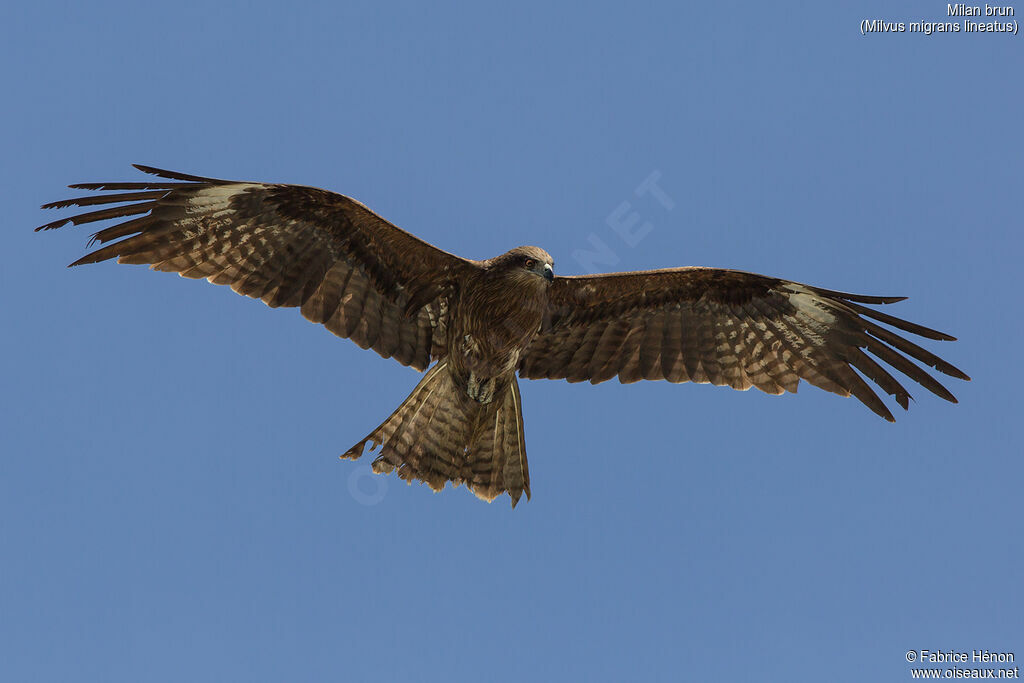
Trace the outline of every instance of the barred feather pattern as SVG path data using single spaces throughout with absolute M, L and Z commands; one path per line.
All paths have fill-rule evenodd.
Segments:
M 746 272 L 708 268 L 680 268 L 654 271 L 556 278 L 550 290 L 545 324 L 522 355 L 518 372 L 522 378 L 540 378 L 597 383 L 617 377 L 622 383 L 650 380 L 707 383 L 743 390 L 754 387 L 771 394 L 796 392 L 800 379 L 841 396 L 855 396 L 875 413 L 890 421 L 895 418 L 858 371 L 907 409 L 911 395 L 875 358 L 879 359 L 947 401 L 956 402 L 954 395 L 910 358 L 955 378 L 970 380 L 964 372 L 912 342 L 871 321 L 875 320 L 930 339 L 953 340 L 949 335 L 885 314 L 862 304 L 890 304 L 903 297 L 874 297 L 833 291 Z
M 489 502 L 507 491 L 514 507 L 524 492 L 529 500 L 530 491 L 519 390 L 514 375 L 498 399 L 486 404 L 472 400 L 454 378 L 445 358 L 428 372 L 410 395 L 386 421 L 341 457 L 354 460 L 360 458 L 368 445 L 370 453 L 380 446 L 379 454 L 372 466 L 375 473 L 397 472 L 400 477 L 410 483 L 414 480 L 424 481 L 435 491 L 441 491 L 450 480 L 455 487 L 464 484 L 478 497 Z
M 304 317 L 362 346 L 422 371 L 445 353 L 451 298 L 457 280 L 478 267 L 473 262 L 451 255 L 397 228 L 349 197 L 310 187 L 227 181 L 188 175 L 140 166 L 142 170 L 168 180 L 137 183 L 95 183 L 71 185 L 81 189 L 117 191 L 107 195 L 92 195 L 46 204 L 44 208 L 122 204 L 50 222 L 39 230 L 119 218 L 133 218 L 95 233 L 92 241 L 107 245 L 73 262 L 73 266 L 116 258 L 119 263 L 150 264 L 153 269 L 230 286 L 237 293 L 262 300 L 271 307 L 300 307 Z

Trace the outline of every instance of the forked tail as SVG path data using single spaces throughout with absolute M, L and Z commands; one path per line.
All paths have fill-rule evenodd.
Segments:
M 519 389 L 514 374 L 506 388 L 489 403 L 482 404 L 472 399 L 454 381 L 445 359 L 429 370 L 407 399 L 376 430 L 340 457 L 354 460 L 362 456 L 368 442 L 371 453 L 380 444 L 381 450 L 373 465 L 374 473 L 389 473 L 397 469 L 398 475 L 410 483 L 414 479 L 423 481 L 436 491 L 443 489 L 446 483 L 465 484 L 479 498 L 490 501 L 507 490 L 514 508 L 524 491 L 529 500 L 530 493 Z

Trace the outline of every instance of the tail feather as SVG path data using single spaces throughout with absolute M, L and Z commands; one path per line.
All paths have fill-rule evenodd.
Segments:
M 483 404 L 473 400 L 455 384 L 445 359 L 431 368 L 406 400 L 376 430 L 340 457 L 354 460 L 362 456 L 367 443 L 371 452 L 380 446 L 380 453 L 372 466 L 376 473 L 388 473 L 397 470 L 399 476 L 410 483 L 414 479 L 426 482 L 435 492 L 443 489 L 449 480 L 456 486 L 464 484 L 480 498 L 489 501 L 508 491 L 514 508 L 524 491 L 529 500 L 530 493 L 519 389 L 514 374 L 505 389 L 489 403 Z

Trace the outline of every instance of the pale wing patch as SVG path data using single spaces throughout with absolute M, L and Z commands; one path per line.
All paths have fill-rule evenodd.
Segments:
M 226 207 L 231 198 L 253 189 L 265 188 L 265 186 L 257 183 L 233 183 L 229 185 L 215 185 L 207 187 L 193 194 L 186 202 L 186 214 L 207 213 L 215 210 L 217 206 Z
M 820 296 L 803 286 L 792 283 L 787 283 L 781 289 L 786 293 L 791 304 L 800 312 L 818 322 L 831 327 L 836 322 L 836 317 L 830 310 L 828 303 Z

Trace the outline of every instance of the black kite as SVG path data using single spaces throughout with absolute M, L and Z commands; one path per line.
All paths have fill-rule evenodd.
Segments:
M 624 384 L 642 379 L 708 383 L 777 394 L 796 391 L 801 379 L 837 395 L 854 396 L 887 421 L 894 417 L 857 370 L 907 409 L 910 394 L 875 358 L 899 371 L 940 397 L 955 403 L 954 395 L 907 356 L 950 376 L 969 380 L 961 370 L 873 321 L 934 340 L 954 340 L 950 336 L 865 307 L 904 299 L 843 293 L 741 271 L 696 267 L 584 276 L 554 277 L 551 257 L 540 247 L 520 247 L 486 261 L 467 260 L 443 251 L 394 226 L 351 198 L 311 187 L 220 180 L 137 166 L 163 181 L 77 184 L 71 188 L 116 191 L 45 204 L 44 208 L 118 204 L 50 223 L 38 229 L 132 217 L 92 236 L 104 246 L 70 265 L 78 265 L 111 259 L 226 285 L 271 306 L 301 307 L 302 315 L 337 335 L 422 372 L 436 361 L 406 400 L 380 426 L 341 457 L 355 459 L 380 445 L 373 470 L 424 481 L 435 490 L 461 482 L 486 501 L 508 491 L 514 507 L 523 492 L 531 496 L 517 377 L 600 382 L 616 377 Z

